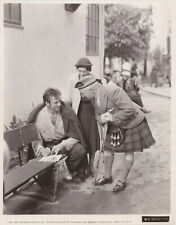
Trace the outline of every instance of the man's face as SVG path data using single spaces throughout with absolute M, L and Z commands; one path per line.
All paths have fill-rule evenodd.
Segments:
M 50 102 L 46 102 L 47 107 L 53 112 L 56 113 L 60 112 L 61 102 L 61 96 L 55 97 L 56 96 L 51 96 L 50 98 Z
M 86 68 L 80 67 L 77 69 L 78 73 L 80 79 L 89 74 L 89 72 Z

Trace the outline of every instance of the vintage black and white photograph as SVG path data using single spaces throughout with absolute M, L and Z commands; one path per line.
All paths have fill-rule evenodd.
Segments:
M 141 224 L 145 222 L 174 225 L 172 202 L 174 198 L 171 190 L 173 170 L 171 164 L 172 153 L 171 142 L 171 110 L 173 81 L 172 76 L 173 8 L 175 4 L 171 2 L 157 1 L 149 1 L 84 2 L 73 3 L 67 2 L 50 1 L 26 2 L 5 1 L 1 4 L 2 8 L 2 76 L 3 116 L 2 123 L 3 143 L 2 147 L 3 157 L 3 173 L 2 224 L 21 224 L 25 223 L 62 224 L 68 223 L 79 224 L 87 223 L 96 224 Z M 75 219 L 69 220 L 70 216 L 79 216 Z M 133 221 L 137 214 L 137 221 Z

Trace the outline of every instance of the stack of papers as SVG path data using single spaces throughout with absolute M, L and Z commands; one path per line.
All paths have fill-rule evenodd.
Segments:
M 55 162 L 59 161 L 62 156 L 63 155 L 48 155 L 50 156 L 43 157 L 38 161 L 49 162 Z

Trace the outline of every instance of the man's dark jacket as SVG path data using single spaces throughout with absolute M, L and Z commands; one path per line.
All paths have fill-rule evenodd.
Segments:
M 61 116 L 63 120 L 64 129 L 65 133 L 65 136 L 69 138 L 69 137 L 77 139 L 82 144 L 85 149 L 87 148 L 84 138 L 82 134 L 82 128 L 78 119 L 75 113 L 72 108 L 63 102 L 61 104 L 61 111 L 60 109 Z M 42 103 L 32 110 L 32 111 L 29 115 L 27 122 L 28 123 L 35 123 L 35 121 L 40 110 L 44 108 L 45 107 L 44 103 Z

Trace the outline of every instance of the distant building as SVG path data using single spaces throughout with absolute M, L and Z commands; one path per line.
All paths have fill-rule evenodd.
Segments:
M 27 118 L 28 113 L 31 111 L 32 107 L 36 105 L 42 101 L 42 95 L 44 90 L 49 87 L 53 87 L 60 88 L 63 93 L 63 97 L 67 95 L 67 80 L 70 75 L 75 72 L 75 62 L 81 57 L 88 57 L 93 64 L 93 73 L 98 77 L 103 76 L 104 38 L 104 6 L 97 4 L 69 4 L 47 3 L 6 3 L 4 6 L 4 90 L 4 123 L 9 123 L 13 115 L 23 120 Z

